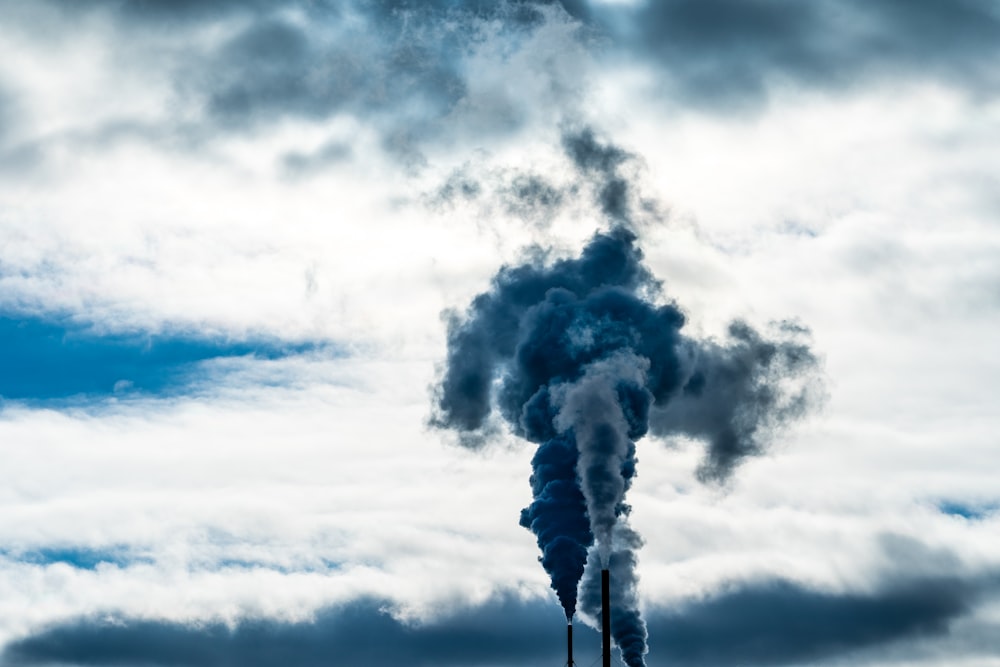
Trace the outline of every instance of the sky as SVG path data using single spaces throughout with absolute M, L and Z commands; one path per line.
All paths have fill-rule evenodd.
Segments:
M 520 513 L 533 502 L 531 432 L 503 404 L 516 359 L 491 360 L 481 381 L 484 420 L 456 423 L 448 370 L 469 360 L 456 336 L 488 321 L 483 310 L 522 269 L 557 273 L 625 227 L 634 238 L 644 303 L 681 318 L 683 338 L 718 354 L 794 333 L 811 362 L 799 375 L 747 375 L 724 417 L 751 424 L 753 441 L 720 468 L 713 436 L 719 417 L 666 392 L 636 450 L 627 517 L 636 535 L 636 602 L 648 629 L 648 666 L 1000 667 L 1000 351 L 1000 5 L 993 0 L 342 0 L 0 0 L 0 548 L 0 667 L 310 667 L 322 665 L 564 665 L 564 614 Z M 589 667 L 601 654 L 593 616 L 582 608 L 576 619 L 576 662 Z M 740 396 L 772 396 L 804 396 L 772 419 L 745 412 Z

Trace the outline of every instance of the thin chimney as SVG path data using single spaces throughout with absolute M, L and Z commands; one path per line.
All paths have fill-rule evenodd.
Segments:
M 574 667 L 573 652 L 573 629 L 572 620 L 568 620 L 567 629 L 567 653 L 568 657 L 567 662 L 567 667 Z
M 611 667 L 611 632 L 610 609 L 610 574 L 608 569 L 602 569 L 602 645 L 602 663 L 603 667 Z

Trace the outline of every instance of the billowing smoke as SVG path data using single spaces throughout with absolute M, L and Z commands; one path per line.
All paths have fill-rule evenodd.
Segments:
M 435 425 L 457 430 L 466 444 L 482 443 L 490 431 L 494 408 L 517 435 L 538 444 L 531 479 L 533 502 L 521 512 L 521 523 L 536 535 L 542 563 L 569 620 L 576 612 L 579 591 L 584 612 L 595 618 L 600 605 L 600 567 L 611 569 L 613 596 L 612 636 L 630 667 L 644 664 L 646 629 L 639 612 L 636 566 L 640 538 L 627 522 L 631 509 L 624 499 L 637 470 L 636 443 L 653 427 L 656 434 L 689 436 L 706 442 L 707 452 L 699 474 L 703 480 L 725 480 L 743 456 L 760 452 L 773 428 L 806 409 L 808 393 L 801 382 L 817 364 L 808 346 L 797 341 L 807 333 L 803 328 L 783 323 L 769 339 L 742 322 L 730 325 L 728 341 L 698 341 L 681 334 L 686 320 L 678 306 L 665 299 L 659 283 L 644 265 L 636 234 L 627 226 L 630 193 L 617 170 L 628 154 L 597 143 L 589 132 L 564 139 L 566 151 L 582 173 L 595 181 L 594 199 L 613 226 L 594 235 L 578 257 L 547 262 L 542 258 L 498 270 L 490 289 L 476 297 L 465 314 L 452 313 L 449 321 L 447 362 L 436 393 Z

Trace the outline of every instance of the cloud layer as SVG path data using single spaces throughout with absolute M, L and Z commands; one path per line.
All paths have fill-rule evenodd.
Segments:
M 428 622 L 406 622 L 392 616 L 390 601 L 365 599 L 322 611 L 307 622 L 244 621 L 232 626 L 216 623 L 189 625 L 123 618 L 81 619 L 56 625 L 9 645 L 2 656 L 5 665 L 71 665 L 75 667 L 134 664 L 216 667 L 236 662 L 252 667 L 281 663 L 290 667 L 310 667 L 336 660 L 348 664 L 389 665 L 407 662 L 422 665 L 545 665 L 560 660 L 563 649 L 558 613 L 545 603 L 502 597 L 476 607 L 453 610 Z M 692 600 L 677 609 L 652 609 L 648 615 L 651 634 L 658 642 L 648 664 L 694 667 L 705 665 L 784 665 L 833 656 L 849 656 L 865 662 L 867 653 L 896 645 L 919 647 L 919 640 L 947 635 L 998 582 L 996 575 L 971 578 L 907 578 L 873 592 L 829 592 L 816 590 L 785 580 L 763 581 L 735 586 L 706 599 Z M 599 636 L 587 627 L 575 634 L 575 653 L 582 661 L 599 650 Z M 909 649 L 910 659 L 920 656 L 920 648 Z

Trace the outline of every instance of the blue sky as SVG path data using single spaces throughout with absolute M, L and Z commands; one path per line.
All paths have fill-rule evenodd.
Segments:
M 0 318 L 0 346 L 3 350 L 0 395 L 3 399 L 42 403 L 63 400 L 82 402 L 99 402 L 112 396 L 137 394 L 169 395 L 192 391 L 193 385 L 206 381 L 213 375 L 210 362 L 224 360 L 274 360 L 315 351 L 318 345 L 291 341 L 229 340 L 201 332 L 123 333 L 98 332 L 87 326 L 52 318 L 13 315 Z
M 0 7 L 0 457 L 0 666 L 247 665 L 312 666 L 339 652 L 348 664 L 545 665 L 562 662 L 562 615 L 533 535 L 518 523 L 532 499 L 530 434 L 494 390 L 521 381 L 503 347 L 448 346 L 464 323 L 487 322 L 488 303 L 521 265 L 558 273 L 599 233 L 626 224 L 649 274 L 630 288 L 660 313 L 677 313 L 705 378 L 728 378 L 707 408 L 681 392 L 653 411 L 649 433 L 638 440 L 629 521 L 638 534 L 636 602 L 649 628 L 647 665 L 893 665 L 997 667 L 1000 616 L 998 516 L 1000 257 L 1000 8 L 990 0 L 597 0 L 299 1 L 42 0 Z M 441 401 L 448 363 L 484 374 L 474 430 L 450 429 Z M 795 335 L 815 357 L 808 377 L 748 371 L 772 341 Z M 577 659 L 589 663 L 599 650 L 585 609 L 578 616 Z M 733 459 L 722 458 L 723 424 L 753 436 Z M 539 316 L 536 303 L 516 329 L 520 337 Z M 810 401 L 775 404 L 804 387 Z M 593 328 L 572 339 L 583 349 Z

